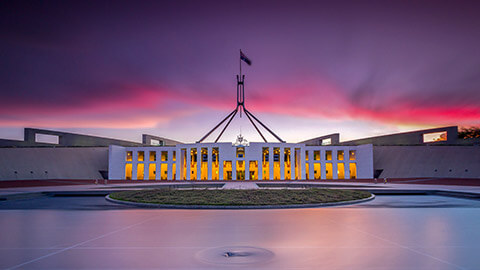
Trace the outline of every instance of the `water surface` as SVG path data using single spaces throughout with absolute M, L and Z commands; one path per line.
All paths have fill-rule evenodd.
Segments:
M 270 269 L 480 269 L 480 202 L 476 201 L 435 196 L 378 196 L 374 201 L 357 205 L 337 207 L 306 209 L 252 210 L 206 210 L 138 209 L 109 203 L 99 197 L 79 198 L 36 198 L 24 200 L 0 202 L 0 268 L 43 269 L 219 269 L 233 268 Z M 234 256 L 225 257 L 225 252 L 234 252 Z

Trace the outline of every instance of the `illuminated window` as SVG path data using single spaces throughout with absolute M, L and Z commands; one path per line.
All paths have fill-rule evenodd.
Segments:
M 180 166 L 181 164 L 180 171 L 180 179 L 182 180 L 186 180 L 188 168 L 187 167 L 187 161 L 186 163 L 187 157 L 187 150 L 186 148 L 182 148 L 180 151 Z
M 326 179 L 333 179 L 333 167 L 332 163 L 328 163 L 324 164 L 326 165 Z
M 156 178 L 156 165 L 155 163 L 151 163 L 150 165 L 149 163 L 149 180 L 155 180 Z
M 315 178 L 317 180 L 321 178 L 321 164 L 319 163 L 314 163 L 314 180 Z
M 307 181 L 309 178 L 309 163 L 305 163 L 305 168 L 306 170 L 305 172 L 306 176 L 305 174 Z
M 149 161 L 156 161 L 156 152 L 154 151 L 150 151 L 149 156 Z
M 201 162 L 203 163 L 208 162 L 208 148 L 201 148 Z
M 344 152 L 343 150 L 339 150 L 338 152 L 337 150 L 337 160 L 344 160 Z
M 218 153 L 219 149 L 217 148 L 212 148 L 212 169 L 211 167 L 212 173 L 212 180 L 219 180 L 219 157 Z
M 212 163 L 217 163 L 218 165 L 219 159 L 219 149 L 217 148 L 212 148 Z
M 161 161 L 168 161 L 168 151 L 161 151 Z
M 429 133 L 423 134 L 423 142 L 426 143 L 434 142 L 445 141 L 447 140 L 447 132 L 445 131 L 441 132 L 439 132 Z
M 250 161 L 249 164 L 249 172 L 250 180 L 258 180 L 258 162 L 256 161 Z
M 168 164 L 164 163 L 163 162 L 160 166 L 161 172 L 160 179 L 163 180 L 167 180 L 168 178 Z
M 232 180 L 232 161 L 224 161 L 223 168 L 223 179 L 226 180 Z
M 144 161 L 144 151 L 138 151 L 138 161 Z
M 126 154 L 126 161 L 132 161 L 132 154 L 133 156 L 132 151 L 127 151 Z
M 337 173 L 338 179 L 344 179 L 345 177 L 345 168 L 344 163 L 337 163 Z
M 196 163 L 197 161 L 197 149 L 195 148 L 191 148 L 191 154 L 190 152 L 191 158 L 191 163 Z
M 245 148 L 243 147 L 237 147 L 236 152 L 237 159 L 238 158 L 244 158 L 245 154 Z
M 273 156 L 273 161 L 276 162 L 280 162 L 280 148 L 276 147 L 273 150 L 274 158 Z
M 200 179 L 203 180 L 207 180 L 208 178 L 208 148 L 201 148 L 201 166 Z
M 276 180 L 280 180 L 281 176 L 280 172 L 280 148 L 276 147 L 273 150 L 274 158 L 273 156 L 274 161 L 273 174 L 273 179 Z
M 328 160 L 332 160 L 332 151 L 331 150 L 327 150 L 325 153 L 325 159 Z
M 349 160 L 356 160 L 356 151 L 354 150 L 350 150 L 349 153 Z
M 125 165 L 125 179 L 127 180 L 131 180 L 132 178 L 132 165 L 133 164 L 129 163 Z
M 176 163 L 173 163 L 172 166 L 172 173 L 173 171 L 172 179 L 175 180 L 176 178 Z
M 291 152 L 290 148 L 284 148 L 284 179 L 287 180 L 291 180 Z
M 239 161 L 236 161 L 236 179 L 239 180 L 245 180 L 245 161 L 241 160 L 237 160 Z
M 314 151 L 314 159 L 315 161 L 319 161 L 320 159 L 320 151 Z
M 144 178 L 144 165 L 143 163 L 139 163 L 138 165 L 137 163 L 137 180 L 143 180 Z
M 350 179 L 356 179 L 357 175 L 357 172 L 356 163 L 351 163 L 349 164 L 350 174 Z
M 263 157 L 263 161 L 266 162 L 270 161 L 269 160 L 269 148 L 267 147 L 263 147 L 265 148 L 262 148 Z
M 176 151 L 173 151 L 173 156 L 172 160 L 175 161 L 176 161 Z
M 305 151 L 305 160 L 308 161 L 309 159 L 309 151 Z
M 294 158 L 295 177 L 296 180 L 300 179 L 302 174 L 301 157 L 301 149 L 299 148 L 295 148 L 294 156 L 295 160 Z
M 190 171 L 190 180 L 197 180 L 197 150 L 196 148 L 192 148 L 191 151 L 190 156 L 191 154 Z
M 269 149 L 268 147 L 264 147 L 263 149 L 262 147 L 262 176 L 263 180 L 268 180 L 270 176 L 269 157 Z

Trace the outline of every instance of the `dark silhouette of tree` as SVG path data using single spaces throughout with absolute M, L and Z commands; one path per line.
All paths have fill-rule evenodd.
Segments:
M 476 138 L 480 138 L 480 127 L 472 127 L 466 128 L 468 127 L 463 127 L 458 133 L 458 137 L 461 139 Z

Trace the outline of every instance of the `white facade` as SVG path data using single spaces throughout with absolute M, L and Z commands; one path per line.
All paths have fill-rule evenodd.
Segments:
M 231 143 L 197 143 L 195 144 L 179 144 L 175 146 L 147 147 L 122 147 L 113 145 L 109 147 L 109 179 L 154 180 L 283 180 L 328 179 L 373 178 L 373 152 L 372 145 L 348 146 L 306 146 L 302 143 L 251 143 L 246 146 L 236 146 Z

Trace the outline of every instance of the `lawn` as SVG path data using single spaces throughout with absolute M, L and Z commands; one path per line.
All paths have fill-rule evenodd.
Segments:
M 188 190 L 166 189 L 150 189 L 115 192 L 110 194 L 110 198 L 123 201 L 172 205 L 202 205 L 225 206 L 243 206 L 266 205 L 288 205 L 329 203 L 334 202 L 349 201 L 367 198 L 372 195 L 368 192 L 364 191 L 337 189 L 310 188 L 306 189 L 267 189 L 245 190 L 223 190 L 219 189 L 213 190 L 204 189 Z

